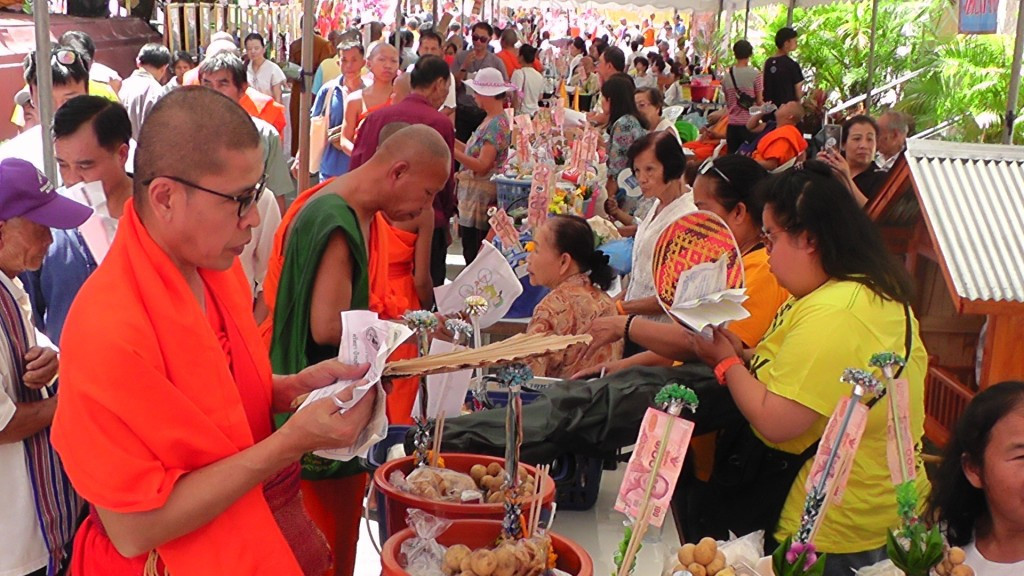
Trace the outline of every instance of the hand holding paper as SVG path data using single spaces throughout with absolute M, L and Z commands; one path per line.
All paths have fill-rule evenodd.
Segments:
M 744 289 L 728 288 L 727 277 L 728 254 L 727 253 L 714 262 L 704 262 L 680 273 L 673 304 L 665 310 L 680 322 L 697 332 L 703 331 L 706 327 L 749 317 L 749 313 L 741 304 L 748 298 Z

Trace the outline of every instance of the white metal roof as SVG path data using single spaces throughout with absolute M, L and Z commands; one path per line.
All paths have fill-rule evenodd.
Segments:
M 906 157 L 930 232 L 947 270 L 957 296 L 964 300 L 997 302 L 1024 303 L 1024 147 L 910 140 Z

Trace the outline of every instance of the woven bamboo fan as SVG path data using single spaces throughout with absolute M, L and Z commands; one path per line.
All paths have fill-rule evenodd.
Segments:
M 576 345 L 589 344 L 592 339 L 590 335 L 570 335 L 566 336 L 518 334 L 508 339 L 475 349 L 469 349 L 388 363 L 383 372 L 384 377 L 402 377 L 454 372 L 467 369 L 480 368 L 497 364 L 506 364 L 564 350 Z

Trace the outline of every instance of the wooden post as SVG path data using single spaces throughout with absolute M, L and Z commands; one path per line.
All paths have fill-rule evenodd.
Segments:
M 1024 315 L 1000 315 L 987 315 L 988 321 L 984 341 L 982 365 L 979 387 L 981 389 L 1006 380 L 1024 380 L 1024 357 L 1020 352 L 1020 343 L 1024 341 Z

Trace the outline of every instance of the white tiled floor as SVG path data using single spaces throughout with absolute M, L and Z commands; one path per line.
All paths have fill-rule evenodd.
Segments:
M 623 515 L 613 510 L 616 493 L 621 483 L 625 464 L 620 464 L 618 470 L 603 473 L 598 503 L 589 511 L 558 511 L 553 526 L 555 531 L 575 541 L 589 552 L 594 563 L 594 576 L 605 576 L 614 572 L 612 557 L 623 536 Z M 636 574 L 651 575 L 660 574 L 663 567 L 663 560 L 679 541 L 672 517 L 666 519 L 659 541 L 651 541 L 657 537 L 653 528 L 649 531 L 643 548 L 638 555 Z M 355 575 L 360 576 L 372 576 L 380 573 L 380 560 L 367 535 L 365 523 L 361 528 L 357 554 Z M 377 527 L 375 522 L 371 522 L 372 531 L 376 536 Z

